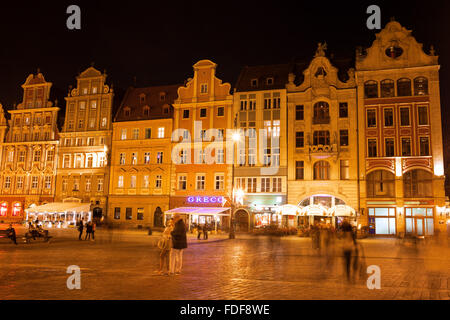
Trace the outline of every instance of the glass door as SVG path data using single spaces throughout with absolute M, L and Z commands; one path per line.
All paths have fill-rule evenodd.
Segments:
M 424 219 L 422 218 L 416 218 L 416 228 L 417 236 L 424 236 Z

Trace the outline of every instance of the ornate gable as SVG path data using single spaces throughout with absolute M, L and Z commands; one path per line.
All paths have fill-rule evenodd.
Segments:
M 400 23 L 395 21 L 390 21 L 381 32 L 376 35 L 376 39 L 364 55 L 361 51 L 357 52 L 356 66 L 357 70 L 373 70 L 390 69 L 436 65 L 438 64 L 438 56 L 435 55 L 433 47 L 428 55 L 423 50 L 423 44 L 417 42 L 415 38 L 410 34 L 413 32 L 402 27 Z

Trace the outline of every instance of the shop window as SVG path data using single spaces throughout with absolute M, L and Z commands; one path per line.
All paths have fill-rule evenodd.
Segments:
M 394 81 L 389 79 L 388 79 L 381 81 L 381 97 L 383 98 L 394 97 L 395 95 L 395 88 Z
M 324 161 L 320 161 L 314 164 L 314 180 L 329 180 L 330 178 L 330 165 L 328 162 Z
M 316 124 L 329 124 L 330 122 L 329 108 L 329 104 L 325 102 L 319 102 L 314 105 L 314 114 L 313 123 Z
M 404 198 L 412 198 L 431 197 L 433 196 L 432 179 L 433 178 L 432 174 L 426 171 L 422 170 L 413 170 L 404 174 L 403 180 L 404 190 Z
M 427 78 L 423 77 L 419 77 L 414 80 L 414 95 L 418 96 L 423 95 L 428 95 L 428 82 Z
M 369 219 L 373 219 L 375 223 L 375 230 L 377 235 L 396 235 L 396 213 L 395 208 L 369 208 Z
M 378 93 L 378 82 L 374 81 L 367 81 L 365 84 L 365 98 L 367 99 L 374 98 L 378 98 L 379 94 Z
M 20 216 L 22 213 L 22 204 L 20 203 L 14 203 L 13 205 L 13 209 L 12 216 Z
M 400 96 L 411 96 L 412 94 L 411 84 L 411 80 L 406 78 L 402 78 L 402 79 L 397 80 L 397 95 Z
M 387 171 L 380 170 L 369 173 L 367 176 L 367 198 L 388 198 L 395 197 L 395 177 L 393 173 Z
M 132 208 L 126 208 L 126 220 L 131 220 L 132 218 Z
M 304 180 L 304 161 L 296 161 L 296 180 Z

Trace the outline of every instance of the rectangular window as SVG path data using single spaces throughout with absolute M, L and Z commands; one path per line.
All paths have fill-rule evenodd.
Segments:
M 405 107 L 406 108 L 400 108 L 400 118 L 401 126 L 410 126 L 410 113 L 409 108 Z
M 70 168 L 71 166 L 70 159 L 70 155 L 64 155 L 63 160 L 63 168 Z
M 270 178 L 261 178 L 261 192 L 264 193 L 272 191 L 270 189 Z
M 206 108 L 202 108 L 201 110 L 200 108 L 200 118 L 205 118 L 207 115 L 207 110 Z
M 147 189 L 149 188 L 149 177 L 148 175 L 144 175 L 143 178 L 142 188 Z
M 349 145 L 349 139 L 348 130 L 340 130 L 340 146 L 344 147 L 348 147 Z
M 187 188 L 187 176 L 185 175 L 179 175 L 178 182 L 178 189 L 181 190 L 186 190 Z
M 120 207 L 115 207 L 114 210 L 114 219 L 119 220 L 120 220 Z
M 126 208 L 126 220 L 131 220 L 132 218 L 132 208 Z
M 183 111 L 183 119 L 188 119 L 189 118 L 190 110 L 186 110 L 188 109 L 184 110 Z
M 121 132 L 121 140 L 126 140 L 127 138 L 127 129 L 122 129 Z
M 427 125 L 429 124 L 428 119 L 428 107 L 424 106 L 420 106 L 419 108 L 418 106 L 418 113 L 419 125 Z
M 299 121 L 303 121 L 304 119 L 304 106 L 302 105 L 297 105 L 296 108 L 296 120 Z
M 339 118 L 348 118 L 348 103 L 339 103 Z
M 218 149 L 217 152 L 217 156 L 216 163 L 219 164 L 224 164 L 224 150 L 222 149 Z
M 130 187 L 131 189 L 135 189 L 136 188 L 136 184 L 137 176 L 133 175 L 132 175 L 130 179 Z
M 247 181 L 248 189 L 248 193 L 256 193 L 257 191 L 257 178 L 248 178 Z
M 80 178 L 74 178 L 73 189 L 73 191 L 79 191 L 80 183 Z
M 272 181 L 272 192 L 277 193 L 282 192 L 282 178 L 273 178 Z
M 85 183 L 85 190 L 86 192 L 90 192 L 91 190 L 91 180 L 90 178 L 86 178 Z
M 202 175 L 197 175 L 196 180 L 196 190 L 205 190 L 205 175 L 201 174 Z
M 38 177 L 34 176 L 32 178 L 32 189 L 37 189 L 38 187 Z
M 137 220 L 144 220 L 144 208 L 138 208 L 137 211 Z
M 149 164 L 150 162 L 150 152 L 145 152 L 144 157 L 144 164 Z
M 132 153 L 131 160 L 131 164 L 133 165 L 137 165 L 137 153 Z
M 402 156 L 404 157 L 411 156 L 411 138 L 403 138 L 401 139 L 402 143 Z
M 164 138 L 165 136 L 165 128 L 163 127 L 159 127 L 158 130 L 158 138 Z
M 41 152 L 40 150 L 36 150 L 34 154 L 34 162 L 39 162 L 41 159 Z
M 87 141 L 87 145 L 90 146 L 94 146 L 94 138 L 90 137 L 92 138 L 88 138 Z
M 10 189 L 11 185 L 11 177 L 5 177 L 5 181 L 4 186 L 5 189 Z
M 222 174 L 216 174 L 215 177 L 215 190 L 223 190 L 224 188 L 224 175 Z
M 145 131 L 145 139 L 151 139 L 151 128 L 146 128 Z
M 395 155 L 395 143 L 393 138 L 387 138 L 389 139 L 385 139 L 385 153 L 386 157 L 394 157 Z
M 20 189 L 24 189 L 23 188 L 24 177 L 20 176 L 18 178 L 17 176 L 17 181 L 16 186 L 17 184 L 17 189 L 22 190 Z
M 217 112 L 217 116 L 220 117 L 224 116 L 224 107 L 218 107 Z
M 420 137 L 420 156 L 428 156 L 430 155 L 429 138 L 427 137 Z
M 304 161 L 296 161 L 296 180 L 304 180 Z
M 281 106 L 281 102 L 280 93 L 273 93 L 273 109 L 280 109 Z
M 155 181 L 155 188 L 157 189 L 161 189 L 162 187 L 162 177 L 161 175 L 157 175 Z
M 367 127 L 369 128 L 373 128 L 377 127 L 376 112 L 376 110 L 374 109 L 368 109 L 367 112 Z
M 341 180 L 349 180 L 349 160 L 341 160 L 340 163 L 340 176 Z
M 98 178 L 97 181 L 97 191 L 99 192 L 103 192 L 104 188 L 104 178 Z
M 304 148 L 304 132 L 296 132 L 296 148 Z
M 139 130 L 138 128 L 134 128 L 133 131 L 133 138 L 134 140 L 138 140 L 139 138 Z
M 67 178 L 63 178 L 62 183 L 62 190 L 63 192 L 67 192 L 68 188 L 68 182 Z
M 368 139 L 368 157 L 377 157 L 377 140 L 375 139 Z
M 24 151 L 20 151 L 19 153 L 19 157 L 18 162 L 21 163 L 25 162 L 25 158 L 26 152 Z
M 201 93 L 203 94 L 208 93 L 208 84 L 201 84 Z
M 124 184 L 124 176 L 119 176 L 118 179 L 118 185 L 117 183 L 118 188 L 123 188 Z
M 158 152 L 157 155 L 157 164 L 162 164 L 163 162 L 163 152 Z
M 125 165 L 126 163 L 126 154 L 124 153 L 120 153 L 120 162 L 119 160 L 120 165 Z
M 384 126 L 387 127 L 393 127 L 394 123 L 394 119 L 393 110 L 392 108 L 387 108 L 385 109 L 384 110 Z

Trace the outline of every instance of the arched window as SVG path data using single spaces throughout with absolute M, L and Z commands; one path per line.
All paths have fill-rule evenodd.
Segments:
M 327 124 L 330 122 L 329 109 L 329 104 L 325 102 L 319 102 L 314 105 L 314 124 Z
M 384 98 L 389 97 L 393 97 L 395 96 L 394 81 L 389 79 L 388 79 L 381 81 L 381 97 Z
M 408 198 L 433 197 L 432 186 L 432 174 L 424 170 L 413 170 L 404 174 L 403 184 L 404 188 L 404 197 Z
M 378 98 L 379 94 L 378 93 L 378 82 L 374 81 L 367 81 L 365 84 L 365 97 L 366 99 L 371 98 Z
M 411 80 L 407 78 L 402 78 L 397 81 L 397 95 L 400 96 L 411 96 L 412 94 L 411 84 Z
M 428 95 L 428 82 L 427 78 L 423 77 L 419 77 L 414 80 L 414 95 L 418 96 L 421 95 Z
M 395 197 L 395 177 L 393 173 L 387 171 L 381 170 L 372 172 L 367 175 L 366 188 L 367 186 L 367 198 L 388 198 Z
M 329 180 L 330 178 L 330 174 L 329 176 L 330 170 L 330 165 L 328 162 L 324 161 L 318 161 L 320 162 L 316 162 L 314 166 L 314 180 Z
M 144 116 L 149 116 L 150 114 L 150 108 L 147 106 L 146 105 L 143 109 L 143 112 Z

